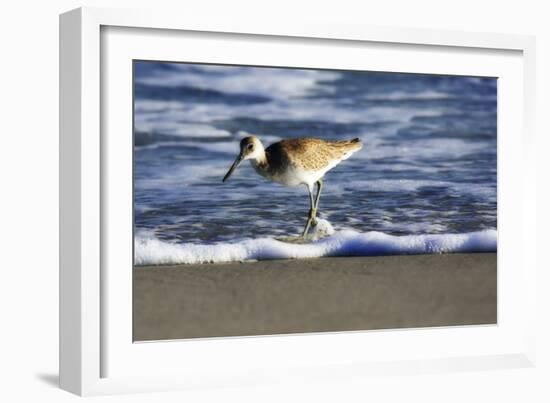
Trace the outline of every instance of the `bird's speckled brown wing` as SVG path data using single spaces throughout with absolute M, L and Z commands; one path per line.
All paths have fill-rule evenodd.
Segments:
M 273 144 L 266 149 L 266 153 L 271 161 L 270 166 L 283 166 L 288 164 L 297 167 L 310 171 L 321 170 L 334 163 L 342 160 L 348 157 L 351 153 L 360 149 L 362 145 L 359 139 L 339 141 L 329 141 L 313 138 L 298 138 L 284 140 Z

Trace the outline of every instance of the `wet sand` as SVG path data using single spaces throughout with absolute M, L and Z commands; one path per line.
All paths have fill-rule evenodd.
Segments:
M 160 266 L 141 266 L 134 269 L 133 333 L 135 341 L 232 336 L 398 328 L 482 324 L 495 324 L 497 319 L 497 253 L 333 258 L 322 258 L 306 260 L 279 260 L 239 263 Z

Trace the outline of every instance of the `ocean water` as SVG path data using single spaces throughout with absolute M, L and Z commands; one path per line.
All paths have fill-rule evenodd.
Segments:
M 483 251 L 496 250 L 496 140 L 497 82 L 492 78 L 206 65 L 136 61 L 134 65 L 134 203 L 136 264 L 185 263 L 291 257 Z M 305 186 L 285 187 L 258 176 L 247 162 L 243 163 L 226 183 L 221 180 L 238 153 L 240 139 L 251 134 L 258 136 L 266 146 L 283 138 L 308 136 L 330 139 L 361 138 L 364 148 L 326 174 L 318 215 L 330 228 L 329 236 L 308 245 L 288 245 L 274 238 L 301 234 L 310 203 Z

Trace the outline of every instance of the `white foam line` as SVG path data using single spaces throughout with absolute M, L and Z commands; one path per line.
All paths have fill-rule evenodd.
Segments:
M 336 72 L 294 69 L 243 67 L 230 67 L 226 66 L 221 69 L 203 68 L 194 64 L 191 69 L 187 66 L 180 65 L 178 71 L 158 73 L 151 76 L 137 77 L 136 82 L 143 84 L 167 87 L 182 86 L 189 86 L 204 89 L 211 89 L 230 94 L 240 94 L 244 93 L 277 98 L 298 97 L 307 95 L 315 89 L 319 89 L 319 81 L 333 81 L 339 78 L 340 74 Z
M 313 258 L 328 256 L 362 256 L 474 252 L 495 252 L 497 247 L 497 230 L 488 230 L 463 234 L 447 234 L 394 236 L 378 232 L 361 233 L 349 230 L 344 230 L 323 239 L 309 244 L 291 244 L 268 238 L 245 240 L 232 243 L 221 243 L 209 245 L 201 244 L 181 244 L 166 242 L 150 237 L 137 236 L 135 246 L 135 265 L 142 265 L 214 263 L 253 260 L 288 259 Z

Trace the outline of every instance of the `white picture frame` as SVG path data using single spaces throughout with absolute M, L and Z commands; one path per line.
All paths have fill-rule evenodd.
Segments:
M 79 395 L 109 394 L 233 385 L 239 386 L 313 379 L 334 379 L 384 373 L 389 375 L 534 366 L 535 359 L 535 289 L 536 267 L 528 236 L 535 234 L 534 183 L 530 178 L 535 170 L 534 154 L 534 38 L 528 36 L 360 26 L 305 20 L 300 26 L 277 21 L 237 19 L 217 20 L 150 10 L 120 10 L 97 8 L 80 8 L 60 16 L 60 386 Z M 170 55 L 180 33 L 192 32 L 195 37 L 217 32 L 217 39 L 232 36 L 251 38 L 258 45 L 268 41 L 284 47 L 290 41 L 307 47 L 317 40 L 336 51 L 348 45 L 362 53 L 361 46 L 370 44 L 379 48 L 394 47 L 396 54 L 387 58 L 393 60 L 408 49 L 425 55 L 432 66 L 428 72 L 426 63 L 410 57 L 402 63 L 401 71 L 453 73 L 484 72 L 491 76 L 491 66 L 455 66 L 469 51 L 473 58 L 502 58 L 504 84 L 499 89 L 499 321 L 497 326 L 390 331 L 333 333 L 321 335 L 278 336 L 132 344 L 125 329 L 132 320 L 126 315 L 129 302 L 123 276 L 114 276 L 108 269 L 111 259 L 128 259 L 127 254 L 112 255 L 104 232 L 114 218 L 104 212 L 112 210 L 108 195 L 114 185 L 122 189 L 131 186 L 108 160 L 117 146 L 101 135 L 109 130 L 108 110 L 102 110 L 105 93 L 111 105 L 129 84 L 123 80 L 120 89 L 110 98 L 110 83 L 103 79 L 105 57 L 112 55 L 103 48 L 118 46 L 118 57 L 132 58 L 122 50 L 120 38 L 107 41 L 102 34 L 113 26 L 124 36 L 137 36 L 137 29 L 147 29 L 140 43 L 144 52 L 157 40 L 155 58 Z M 380 346 L 378 356 L 372 347 L 355 356 L 344 349 L 336 351 L 334 346 Z M 241 63 L 270 63 L 259 51 L 247 56 L 236 56 Z M 120 224 L 114 222 L 108 239 L 125 236 L 116 232 Z M 430 60 L 433 52 L 447 53 L 447 58 Z M 517 266 L 517 271 L 501 269 L 501 264 Z M 122 302 L 113 302 L 112 293 L 120 294 Z M 372 61 L 372 69 L 385 68 Z M 216 361 L 215 355 L 222 357 L 226 364 Z M 412 355 L 410 345 L 419 352 Z M 158 39 L 148 37 L 153 32 Z

